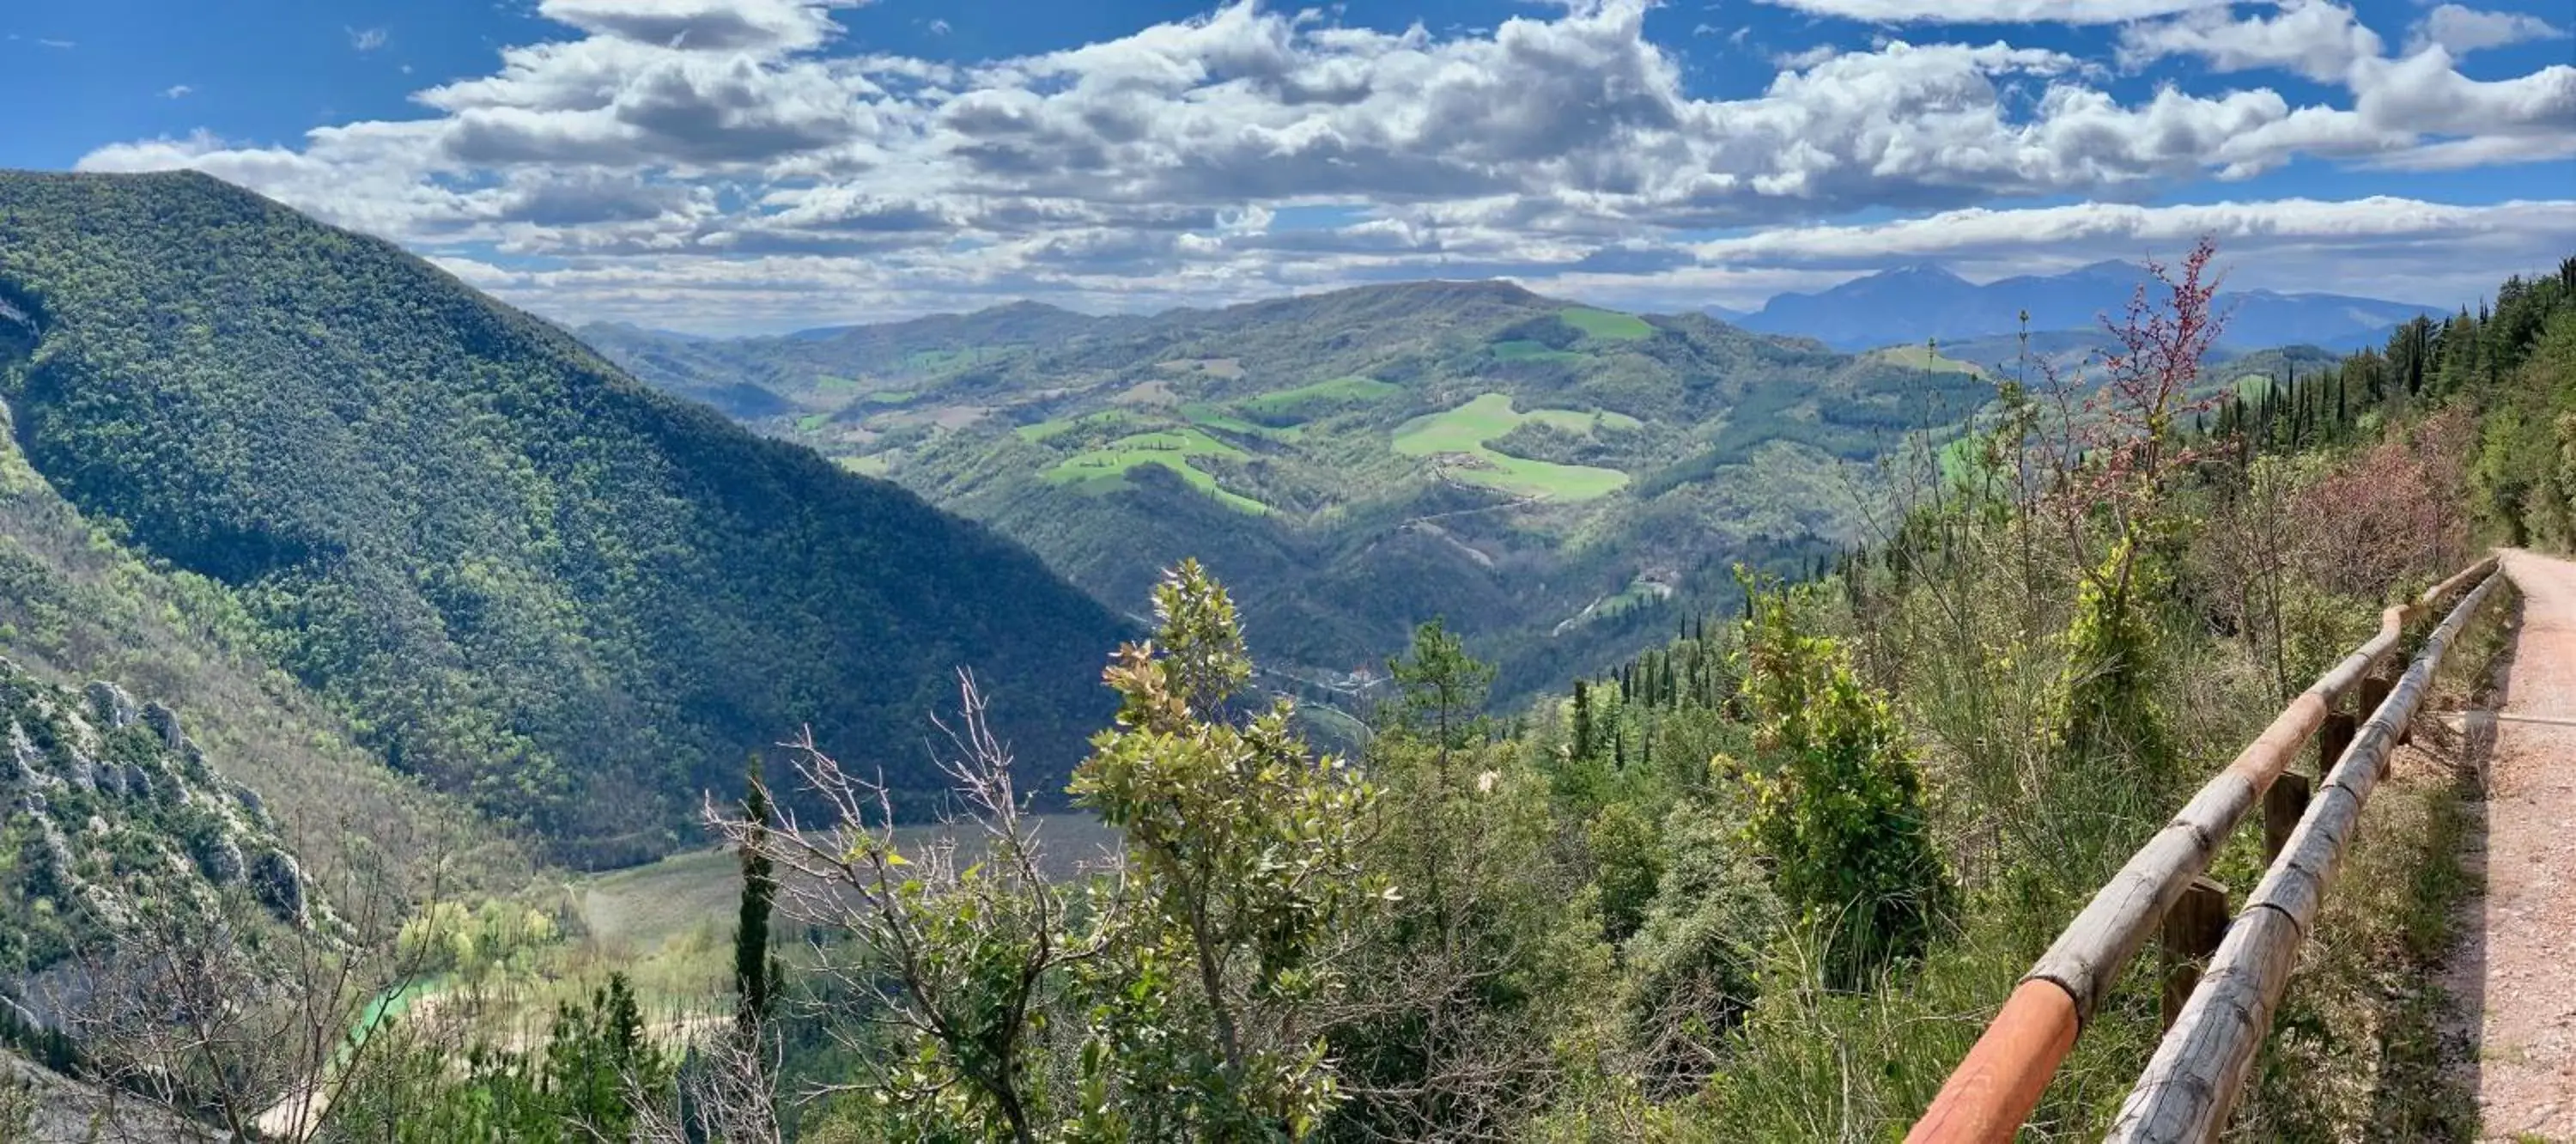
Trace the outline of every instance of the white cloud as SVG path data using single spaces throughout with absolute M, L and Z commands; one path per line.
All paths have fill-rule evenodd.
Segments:
M 1764 3 L 1815 15 L 1881 23 L 1997 24 L 2016 23 L 2113 24 L 2200 9 L 2225 7 L 2229 0 L 1759 0 Z
M 564 36 L 505 48 L 492 71 L 417 92 L 418 118 L 323 127 L 291 146 L 237 144 L 204 133 L 104 146 L 81 161 L 86 170 L 198 167 L 344 224 L 482 265 L 481 278 L 540 308 L 585 317 L 655 305 L 749 315 L 751 299 L 808 320 L 826 296 L 898 311 L 1022 293 L 1124 306 L 1214 300 L 1359 279 L 1496 272 L 1660 290 L 1682 281 L 1781 282 L 1821 273 L 1813 261 L 1748 265 L 1746 247 L 1702 246 L 1681 236 L 1714 228 L 1789 226 L 1821 238 L 1862 232 L 1813 224 L 1859 212 L 1943 221 L 1944 233 L 1970 234 L 1990 213 L 2016 227 L 2128 226 L 2121 213 L 2038 214 L 1996 209 L 2033 197 L 2132 200 L 2212 179 L 2246 179 L 2304 156 L 2357 167 L 2426 168 L 2548 161 L 2576 153 L 2576 67 L 2473 81 L 2439 44 L 2397 59 L 2342 6 L 2299 0 L 2234 15 L 2171 3 L 2047 0 L 2071 20 L 2122 9 L 2163 15 L 2119 33 L 2130 63 L 2172 58 L 2221 74 L 2276 67 L 2327 82 L 2344 97 L 2299 104 L 2268 86 L 2203 82 L 2126 97 L 2095 62 L 2027 46 L 1853 39 L 1778 60 L 1767 84 L 1742 99 L 1694 95 L 1680 60 L 1645 35 L 1646 0 L 1582 0 L 1479 32 L 1376 31 L 1244 3 L 1074 49 L 967 64 L 846 52 L 832 14 L 849 0 L 541 0 Z M 1348 217 L 1331 227 L 1292 222 L 1296 207 L 1339 207 Z M 2007 16 L 2013 0 L 1969 0 L 1965 10 Z
M 2383 45 L 2377 34 L 2361 24 L 2350 9 L 2326 0 L 2285 0 L 2277 15 L 2238 19 L 2225 7 L 2207 9 L 2162 22 L 2129 25 L 2122 30 L 2120 52 L 2123 61 L 2134 65 L 2166 56 L 2191 55 L 2203 58 L 2212 69 L 2225 73 L 2279 67 L 2322 82 L 2339 81 L 2356 62 L 2380 56 Z
M 364 29 L 344 28 L 353 49 L 360 52 L 370 52 L 381 48 L 388 42 L 389 34 L 384 28 L 370 28 Z
M 860 0 L 539 0 L 539 14 L 598 35 L 677 49 L 778 51 L 812 48 L 835 36 L 837 28 L 829 17 L 829 9 L 855 6 Z
M 2535 15 L 2479 10 L 2447 2 L 2432 8 L 2410 34 L 2410 50 L 2436 44 L 2455 57 L 2474 51 L 2528 41 L 2565 38 L 2568 32 Z
M 194 89 L 190 86 L 185 84 L 176 84 L 165 89 L 162 93 L 164 97 L 173 100 L 183 98 L 193 93 Z

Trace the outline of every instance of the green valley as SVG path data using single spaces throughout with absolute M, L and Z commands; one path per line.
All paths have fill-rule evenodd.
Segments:
M 1732 596 L 1731 564 L 1800 569 L 1853 538 L 1879 462 L 1920 432 L 1940 436 L 1986 402 L 1992 386 L 1977 373 L 1915 355 L 1843 355 L 1807 342 L 1749 334 L 1704 317 L 1636 315 L 1562 303 L 1501 282 L 1427 282 L 1333 291 L 1217 310 L 1098 318 L 1032 305 L 771 338 L 680 340 L 615 326 L 581 331 L 643 380 L 677 394 L 718 395 L 751 384 L 774 400 L 728 407 L 749 426 L 805 443 L 1017 538 L 1106 605 L 1130 609 L 1164 566 L 1197 555 L 1241 589 L 1254 640 L 1288 678 L 1315 679 L 1384 657 L 1418 621 L 1440 614 L 1501 666 L 1500 692 L 1514 697 L 1580 666 L 1608 663 L 1657 631 L 1659 610 L 1705 607 Z M 1661 586 L 1632 606 L 1596 607 L 1642 581 Z

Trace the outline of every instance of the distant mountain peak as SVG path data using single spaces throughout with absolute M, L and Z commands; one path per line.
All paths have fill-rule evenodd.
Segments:
M 2120 315 L 2149 275 L 2143 264 L 2105 259 L 2054 275 L 2021 275 L 1977 286 L 1928 261 L 1909 262 L 1814 293 L 1783 293 L 1736 324 L 1763 333 L 1810 336 L 1844 350 L 1919 343 L 1929 338 L 1947 342 L 2014 334 L 2026 312 L 2030 331 L 2097 330 L 2105 315 Z M 2220 303 L 2230 315 L 2226 343 L 2247 348 L 2306 343 L 2334 346 L 2375 339 L 2383 330 L 2428 309 L 2406 303 L 2318 294 L 2288 294 L 2259 290 L 2223 294 Z
M 2086 264 L 2057 277 L 2064 278 L 2081 278 L 2116 277 L 2125 279 L 2145 277 L 2149 272 L 2143 264 L 2113 259 Z
M 977 313 L 996 316 L 1049 316 L 1072 315 L 1076 312 L 1052 304 L 1024 298 L 984 308 Z
M 1871 279 L 1907 279 L 1965 283 L 1963 279 L 1946 266 L 1936 261 L 1922 260 L 1903 264 L 1857 281 L 1865 281 Z

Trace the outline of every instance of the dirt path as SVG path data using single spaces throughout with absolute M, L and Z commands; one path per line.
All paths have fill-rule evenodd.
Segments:
M 2465 858 L 2472 871 L 2483 869 L 2485 893 L 2466 902 L 2448 991 L 2462 1006 L 2462 1024 L 2478 1048 L 2473 1062 L 2484 1140 L 2576 1142 L 2576 724 L 2576 628 L 2576 563 L 2512 551 L 2503 564 L 2524 599 L 2521 627 L 2509 672 L 2486 781 L 2483 828 Z

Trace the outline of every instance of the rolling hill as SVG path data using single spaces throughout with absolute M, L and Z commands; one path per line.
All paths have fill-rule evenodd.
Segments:
M 1355 674 L 1401 646 L 1411 625 L 1439 614 L 1500 665 L 1504 699 L 1601 665 L 1670 628 L 1667 611 L 1732 600 L 1731 563 L 1798 567 L 1853 536 L 1874 464 L 1914 430 L 1949 426 L 1986 401 L 1991 385 L 1976 373 L 1747 333 L 1702 315 L 1640 316 L 1585 307 L 1498 282 L 1418 282 L 1337 290 L 1220 309 L 1095 318 L 1023 303 L 980 312 L 771 338 L 678 340 L 618 326 L 579 331 L 643 380 L 678 394 L 709 394 L 748 383 L 787 408 L 735 413 L 758 430 L 809 444 L 857 470 L 884 475 L 1029 545 L 1065 576 L 1112 606 L 1134 607 L 1160 566 L 1196 554 L 1233 586 L 1276 685 L 1320 698 L 1350 698 Z
M 28 470 L 122 546 L 227 600 L 250 643 L 325 700 L 365 748 L 496 816 L 541 832 L 568 858 L 621 861 L 666 849 L 702 790 L 735 788 L 744 756 L 810 725 L 826 747 L 916 793 L 937 787 L 920 734 L 953 699 L 953 668 L 975 668 L 996 695 L 996 722 L 1034 772 L 1029 788 L 1052 792 L 1109 705 L 1093 677 L 1125 626 L 1018 546 L 887 484 L 847 474 L 804 448 L 747 434 L 710 409 L 643 387 L 554 327 L 496 303 L 389 244 L 322 225 L 257 196 L 197 174 L 106 176 L 2 173 L 0 190 L 0 380 Z

